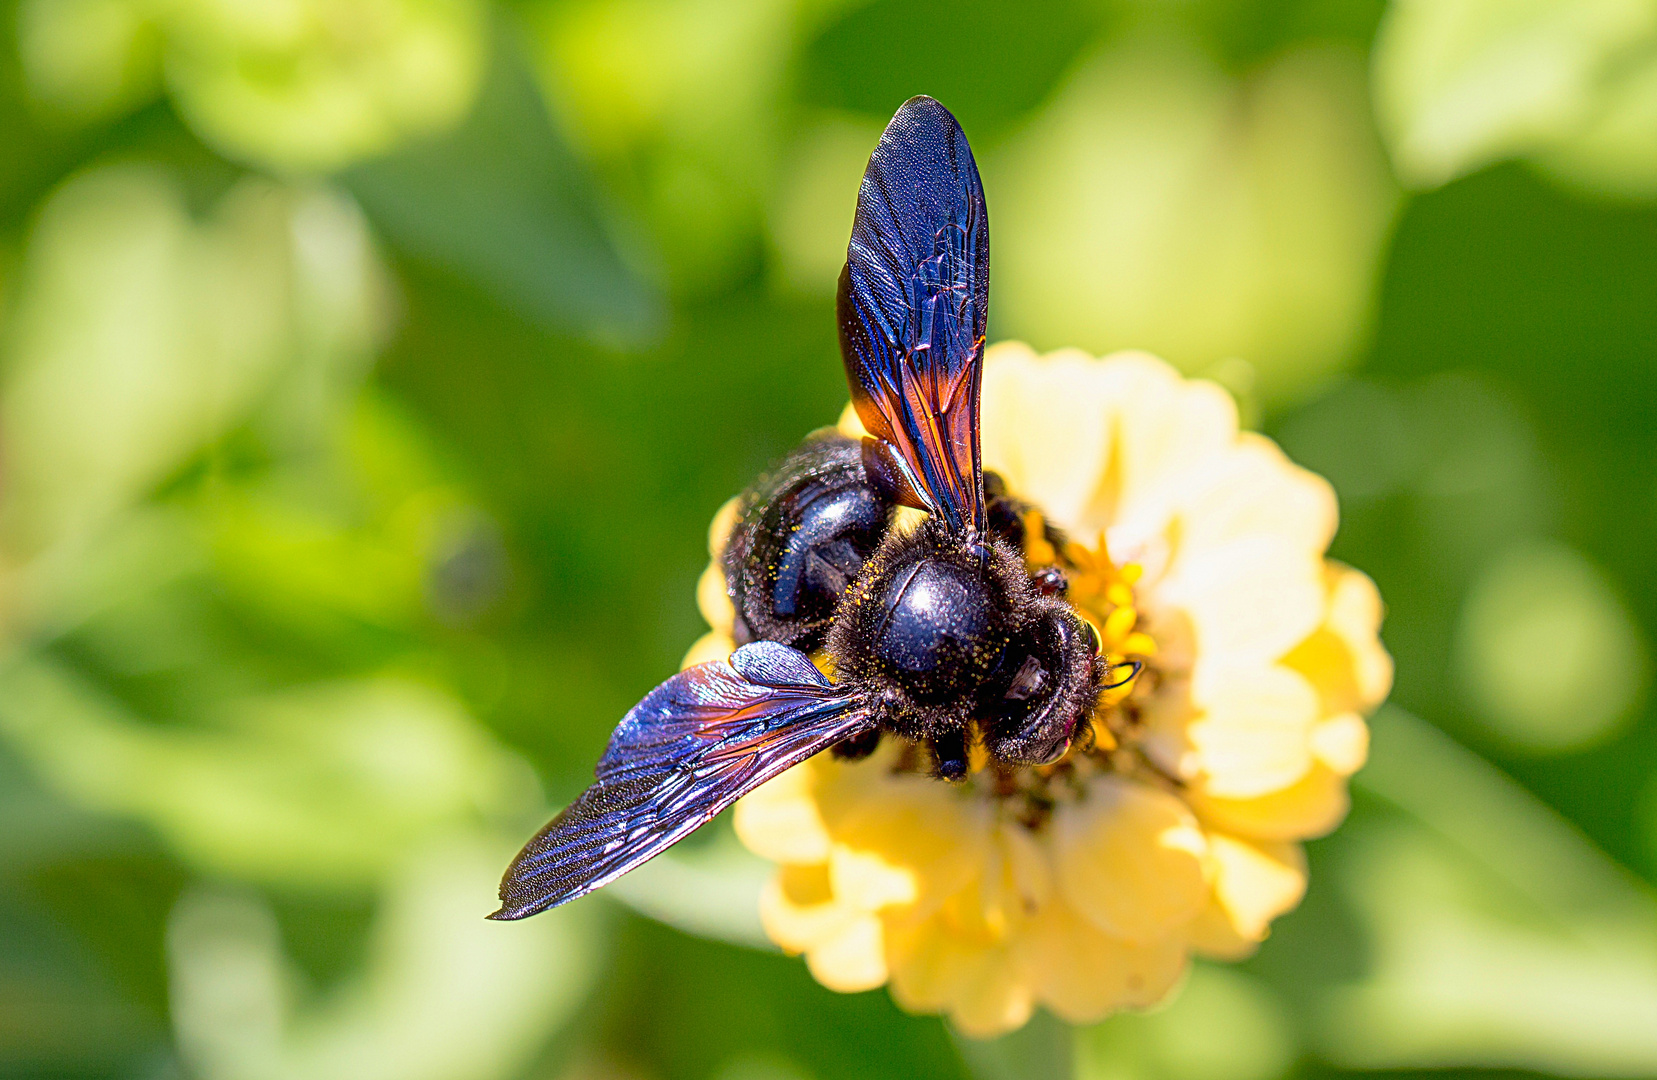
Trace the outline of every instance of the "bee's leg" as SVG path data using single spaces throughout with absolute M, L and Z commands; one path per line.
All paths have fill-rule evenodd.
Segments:
M 873 754 L 878 748 L 883 732 L 877 727 L 841 740 L 831 748 L 832 755 L 839 760 L 855 761 L 864 759 Z
M 968 750 L 965 730 L 959 730 L 934 736 L 929 742 L 934 761 L 933 773 L 936 777 L 948 781 L 959 781 L 965 779 L 969 771 Z

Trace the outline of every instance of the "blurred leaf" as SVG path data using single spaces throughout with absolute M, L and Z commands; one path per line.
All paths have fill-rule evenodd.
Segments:
M 221 706 L 213 727 L 160 727 L 132 715 L 72 672 L 44 659 L 15 658 L 0 673 L 0 729 L 55 788 L 85 807 L 146 820 L 188 861 L 214 872 L 257 881 L 352 887 L 374 882 L 420 841 L 461 823 L 505 817 L 514 820 L 533 799 L 533 782 L 522 764 L 494 745 L 452 701 L 432 689 L 393 679 L 301 688 L 282 694 Z
M 1390 706 L 1374 719 L 1374 753 L 1356 782 L 1405 813 L 1349 836 L 1341 881 L 1373 944 L 1371 973 L 1331 997 L 1321 1018 L 1325 1052 L 1348 1068 L 1513 1067 L 1578 1076 L 1633 1076 L 1657 1072 L 1657 900 L 1566 823 L 1501 774 L 1414 717 Z
M 793 146 L 785 156 L 768 217 L 768 234 L 775 252 L 779 283 L 793 291 L 833 295 L 846 256 L 850 228 L 863 171 L 884 127 L 880 121 L 839 114 L 825 114 L 799 126 Z
M 188 216 L 181 193 L 164 172 L 136 167 L 111 167 L 77 177 L 52 197 L 33 235 L 6 375 L 5 402 L 9 526 L 25 552 L 85 531 L 131 500 L 236 418 L 277 369 L 288 334 L 288 256 L 283 195 L 266 183 L 251 181 L 222 202 L 213 220 L 198 227 Z
M 285 171 L 331 171 L 383 152 L 409 138 L 442 131 L 462 118 L 472 106 L 486 63 L 486 15 L 481 0 L 290 0 L 268 6 L 208 0 L 184 0 L 167 8 L 166 79 L 183 115 L 208 143 L 228 156 Z
M 134 1059 L 155 1058 L 164 1049 L 166 978 L 160 948 L 166 910 L 176 898 L 185 877 L 181 868 L 158 855 L 140 829 L 117 826 L 64 804 L 39 787 L 8 747 L 0 749 L 0 923 L 6 927 L 0 943 L 0 1074 L 19 1077 L 41 1075 L 119 1075 L 136 1067 Z
M 710 1077 L 737 1057 L 801 1063 L 816 1080 L 909 1080 L 917 1075 L 940 1080 L 970 1076 L 939 1018 L 903 1015 L 884 991 L 840 995 L 817 985 L 798 958 L 708 942 L 642 919 L 625 921 L 610 971 L 600 1037 L 607 1054 L 629 1065 L 629 1074 L 692 1079 Z
M 1253 977 L 1228 968 L 1200 962 L 1193 965 L 1185 984 L 1167 1005 L 1145 1014 L 1119 1016 L 1076 1033 L 1078 1051 L 1077 1080 L 1274 1080 L 1289 1073 L 1296 1056 L 1296 1038 L 1282 1004 L 1265 985 Z
M 28 892 L 37 905 L 80 939 L 99 960 L 112 985 L 122 991 L 122 997 L 139 1007 L 150 1022 L 163 1022 L 166 1014 L 166 973 L 158 945 L 168 909 L 174 904 L 186 880 L 181 867 L 147 851 L 104 853 L 61 853 L 69 858 L 30 868 L 26 876 Z
M 319 1001 L 301 1001 L 270 910 L 250 896 L 202 891 L 185 897 L 174 913 L 169 938 L 174 1022 L 183 1054 L 203 1080 L 493 1080 L 515 1075 L 579 1005 L 600 968 L 598 930 L 586 907 L 566 908 L 517 924 L 490 923 L 480 916 L 492 908 L 495 878 L 510 852 L 490 837 L 463 832 L 416 851 L 386 888 L 362 974 Z
M 979 153 L 1027 112 L 1039 104 L 1102 27 L 1101 5 L 1059 0 L 1007 4 L 992 0 L 957 0 L 944 15 L 926 0 L 879 0 L 859 5 L 823 31 L 807 46 L 801 61 L 801 98 L 807 104 L 861 113 L 884 122 L 910 97 L 922 93 L 936 98 L 955 114 Z
M 1125 41 L 1089 61 L 1030 126 L 991 161 L 987 186 L 996 226 L 995 336 L 1023 337 L 1042 350 L 1073 345 L 1096 353 L 1144 347 L 1195 373 L 1237 357 L 1253 369 L 1253 392 L 1269 405 L 1298 396 L 1351 360 L 1369 322 L 1375 276 L 1397 199 L 1369 127 L 1359 59 L 1343 50 L 1311 46 L 1285 53 L 1242 82 L 1230 79 L 1188 42 L 1142 37 Z
M 325 378 L 342 357 L 361 357 L 371 346 L 378 313 L 374 261 L 359 217 L 325 192 L 296 193 L 257 179 L 244 180 L 218 201 L 206 221 L 193 220 L 176 177 L 155 167 L 107 166 L 73 178 L 50 198 L 31 237 L 5 369 L 6 522 L 14 555 L 31 555 L 56 542 L 79 540 L 156 484 L 200 448 L 239 421 L 288 364 Z
M 109 119 L 144 103 L 157 91 L 162 73 L 183 118 L 207 143 L 230 159 L 289 173 L 329 172 L 388 150 L 407 139 L 445 130 L 465 115 L 473 103 L 486 61 L 484 0 L 291 0 L 260 6 L 209 0 L 25 0 L 20 11 L 20 46 L 31 95 L 56 118 L 79 122 Z
M 1623 593 L 1646 641 L 1657 631 L 1657 564 L 1650 556 L 1657 516 L 1651 461 L 1657 460 L 1657 367 L 1647 362 L 1657 331 L 1657 309 L 1643 298 L 1657 275 L 1657 206 L 1578 199 L 1520 165 L 1500 166 L 1411 199 L 1392 245 L 1375 348 L 1366 373 L 1411 418 L 1404 455 L 1377 445 L 1371 431 L 1392 442 L 1400 430 L 1377 411 L 1378 425 L 1329 419 L 1331 437 L 1394 476 L 1388 462 L 1433 462 L 1431 492 L 1356 501 L 1342 488 L 1342 522 L 1333 553 L 1374 576 L 1389 607 L 1385 637 L 1399 664 L 1394 699 L 1455 733 L 1589 833 L 1596 844 L 1657 882 L 1657 863 L 1632 808 L 1657 768 L 1657 716 L 1649 702 L 1622 736 L 1595 748 L 1548 758 L 1517 752 L 1464 710 L 1452 667 L 1459 600 L 1477 572 L 1513 540 L 1538 536 L 1567 542 L 1602 567 Z M 1285 446 L 1313 469 L 1323 469 L 1330 459 L 1304 457 Z
M 356 167 L 345 178 L 379 227 L 403 254 L 482 290 L 499 303 L 547 329 L 572 331 L 607 341 L 639 346 L 660 332 L 665 317 L 659 295 L 624 262 L 610 236 L 594 190 L 583 169 L 554 130 L 532 80 L 518 61 L 515 42 L 501 41 L 477 107 L 468 120 L 442 139 L 424 141 L 392 156 Z
M 1073 1043 L 1076 1035 L 1070 1025 L 1039 1009 L 1021 1029 L 992 1040 L 975 1040 L 951 1031 L 956 1047 L 976 1080 L 1067 1080 L 1075 1074 Z
M 670 285 L 681 295 L 715 295 L 753 273 L 757 263 L 761 210 L 777 148 L 797 7 L 791 0 L 545 0 L 530 5 L 538 74 L 562 127 L 598 166 L 611 185 L 637 208 L 660 247 Z
M 25 0 L 18 6 L 18 46 L 33 98 L 49 112 L 68 120 L 84 122 L 111 119 L 152 99 L 161 92 L 161 34 L 155 6 L 130 0 Z
M 1610 741 L 1625 730 L 1650 678 L 1649 651 L 1623 602 L 1601 569 L 1567 545 L 1520 542 L 1509 547 L 1481 573 L 1464 603 L 1458 635 L 1457 663 L 1461 682 L 1491 730 L 1521 751 L 1558 754 Z
M 734 1056 L 722 1064 L 714 1073 L 714 1080 L 810 1080 L 811 1074 L 782 1055 L 745 1052 Z
M 1649 199 L 1657 195 L 1657 56 L 1657 41 L 1649 41 L 1643 46 L 1641 60 L 1615 72 L 1613 85 L 1603 93 L 1598 111 L 1588 123 L 1560 143 L 1539 153 L 1535 160 L 1548 172 L 1574 186 L 1594 193 Z
M 1626 193 L 1657 194 L 1657 131 L 1649 122 L 1657 113 L 1657 9 L 1642 0 L 1394 0 L 1377 38 L 1374 66 L 1377 108 L 1400 174 L 1409 185 L 1430 188 L 1504 157 L 1537 155 L 1590 188 Z

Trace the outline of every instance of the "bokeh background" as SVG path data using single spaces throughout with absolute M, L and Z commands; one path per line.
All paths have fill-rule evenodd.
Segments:
M 1212 1080 L 1353 1076 L 1657 1076 L 1657 725 L 1649 692 L 1657 575 L 1657 6 L 1646 0 L 187 0 L 8 0 L 0 5 L 0 1076 L 155 1080 L 812 1080 L 908 1076 Z M 1232 390 L 1248 419 L 1337 485 L 1344 515 L 1334 554 L 1375 576 L 1399 673 L 1344 829 L 1311 847 L 1312 891 L 1252 961 L 1198 969 L 1171 1007 L 1071 1034 L 1044 1020 L 998 1044 L 962 1043 L 938 1019 L 903 1016 L 882 992 L 840 997 L 763 943 L 751 900 L 764 873 L 720 825 L 603 894 L 518 925 L 485 923 L 498 874 L 519 842 L 583 785 L 612 725 L 701 632 L 693 593 L 714 508 L 844 404 L 831 307 L 860 171 L 885 118 L 920 91 L 954 109 L 979 152 L 994 225 L 991 337 L 1092 350 L 1145 347 Z

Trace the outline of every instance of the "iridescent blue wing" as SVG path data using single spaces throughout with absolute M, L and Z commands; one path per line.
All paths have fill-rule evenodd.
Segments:
M 988 224 L 982 185 L 966 138 L 950 112 L 924 95 L 906 101 L 885 130 L 867 166 L 859 194 L 847 262 L 840 279 L 838 309 L 841 345 L 856 409 L 866 428 L 882 443 L 870 464 L 904 500 L 943 517 L 954 529 L 985 529 L 978 419 L 988 292 Z
M 844 688 L 829 683 L 802 653 L 776 643 L 758 642 L 739 649 L 728 661 L 709 662 L 680 672 L 649 693 L 618 725 L 595 771 L 597 780 L 525 846 L 505 872 L 500 888 L 501 906 L 491 919 L 517 919 L 572 900 L 606 884 L 665 850 L 760 784 L 836 742 L 871 727 L 866 711 Z

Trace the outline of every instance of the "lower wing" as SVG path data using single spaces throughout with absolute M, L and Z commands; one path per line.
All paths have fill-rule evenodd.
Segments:
M 545 826 L 512 861 L 500 885 L 501 908 L 489 918 L 513 920 L 565 903 L 602 886 L 657 855 L 765 781 L 839 741 L 872 726 L 866 710 L 845 689 L 829 683 L 802 653 L 775 643 L 759 642 L 741 648 L 727 661 L 705 663 L 678 673 L 649 693 L 619 724 L 596 770 L 596 782 Z

